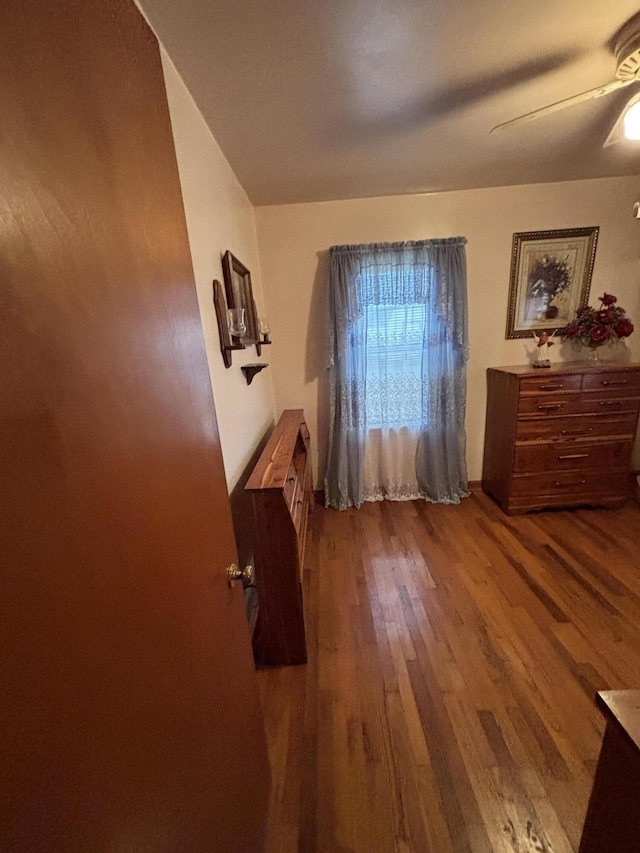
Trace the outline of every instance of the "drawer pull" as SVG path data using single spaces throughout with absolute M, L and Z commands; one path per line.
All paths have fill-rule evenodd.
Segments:
M 619 407 L 622 405 L 621 401 L 599 401 L 599 405 L 602 406 L 614 406 Z
M 560 481 L 555 481 L 554 485 L 557 487 L 566 486 L 586 485 L 586 481 L 587 480 L 583 479 L 576 482 L 570 483 L 564 483 Z
M 538 404 L 537 409 L 542 411 L 549 410 L 555 410 L 561 408 L 566 403 L 562 402 L 563 403 L 556 403 Z
M 579 453 L 577 454 L 567 454 L 559 455 L 558 458 L 559 460 L 576 459 L 589 458 L 589 453 Z
M 594 428 L 586 428 L 588 429 L 576 430 L 561 430 L 561 434 L 565 436 L 578 436 L 587 434 L 592 432 Z
M 604 386 L 609 386 L 624 385 L 628 384 L 628 380 L 601 380 L 601 384 Z
M 558 383 L 560 384 L 544 385 L 540 385 L 540 390 L 547 391 L 552 391 L 559 390 L 563 388 L 563 383 Z

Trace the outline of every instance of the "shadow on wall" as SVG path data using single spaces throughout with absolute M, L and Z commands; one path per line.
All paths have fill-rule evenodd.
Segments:
M 229 495 L 234 532 L 238 556 L 239 566 L 243 567 L 249 564 L 253 564 L 253 548 L 251 539 L 252 521 L 251 497 L 243 490 L 275 426 L 276 422 L 272 421 L 264 436 L 263 436 L 236 484 Z M 245 603 L 247 611 L 247 616 L 252 633 L 255 626 L 258 606 L 258 596 L 255 588 L 245 589 Z
M 317 252 L 318 262 L 313 284 L 307 326 L 305 368 L 305 383 L 310 384 L 317 380 L 317 412 L 315 425 L 311 424 L 313 438 L 317 442 L 318 460 L 318 468 L 315 488 L 323 489 L 324 468 L 327 446 L 330 413 L 329 398 L 329 374 L 326 366 L 327 360 L 328 326 L 329 322 L 328 299 L 330 256 L 329 251 Z M 305 416 L 311 418 L 311 413 L 305 412 Z

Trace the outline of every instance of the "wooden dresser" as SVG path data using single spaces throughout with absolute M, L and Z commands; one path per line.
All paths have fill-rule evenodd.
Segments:
M 489 368 L 487 372 L 488 391 L 482 487 L 509 515 L 547 507 L 589 505 L 621 506 L 628 495 L 630 460 L 637 424 L 640 401 L 640 365 L 607 364 L 601 367 L 588 367 L 581 363 L 563 363 L 544 370 L 527 367 Z
M 301 584 L 308 516 L 313 506 L 313 489 L 310 453 L 310 438 L 302 410 L 285 410 L 266 445 L 245 487 L 252 500 L 252 537 L 259 602 L 258 616 L 253 638 L 254 653 L 258 664 L 276 665 L 306 663 L 307 657 Z

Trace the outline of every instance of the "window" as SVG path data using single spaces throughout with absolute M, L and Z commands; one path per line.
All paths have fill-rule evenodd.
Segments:
M 331 415 L 325 486 L 328 505 L 338 508 L 360 504 L 365 500 L 422 498 L 454 504 L 467 494 L 464 427 L 467 347 L 465 238 L 452 239 L 331 248 L 329 367 L 331 371 Z
M 367 305 L 363 324 L 366 328 L 363 335 L 366 354 L 365 383 L 365 399 L 366 423 L 369 428 L 380 428 L 384 426 L 396 428 L 407 427 L 419 430 L 422 418 L 422 380 L 421 376 L 422 352 L 426 310 L 425 305 Z
M 429 374 L 425 364 L 425 346 L 448 346 L 445 329 L 435 310 L 424 302 L 396 304 L 370 301 L 366 306 L 364 313 L 358 322 L 355 338 L 364 349 L 365 366 L 364 401 L 367 428 L 371 429 L 390 428 L 399 429 L 405 427 L 417 432 L 427 426 L 429 409 L 423 396 L 430 394 Z M 391 284 L 383 274 L 368 273 L 362 276 L 365 298 L 373 300 L 393 295 Z M 408 269 L 404 277 L 427 279 L 431 272 L 430 268 Z M 412 281 L 408 291 L 414 292 L 416 282 Z

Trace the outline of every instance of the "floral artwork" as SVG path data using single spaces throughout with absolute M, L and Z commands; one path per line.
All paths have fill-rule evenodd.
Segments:
M 533 260 L 527 276 L 527 312 L 529 319 L 536 321 L 543 321 L 556 319 L 560 314 L 564 295 L 571 284 L 572 276 L 572 271 L 567 257 L 545 256 L 534 256 Z
M 587 302 L 597 242 L 598 227 L 567 230 L 515 233 L 513 243 L 509 302 L 506 338 L 530 337 L 532 332 L 559 332 L 565 329 L 577 310 Z
M 566 338 L 586 347 L 595 348 L 620 341 L 631 335 L 634 330 L 633 322 L 626 316 L 626 310 L 617 305 L 617 297 L 611 294 L 605 293 L 599 299 L 601 305 L 596 308 L 589 306 L 578 309 L 575 319 L 569 324 L 562 334 Z

